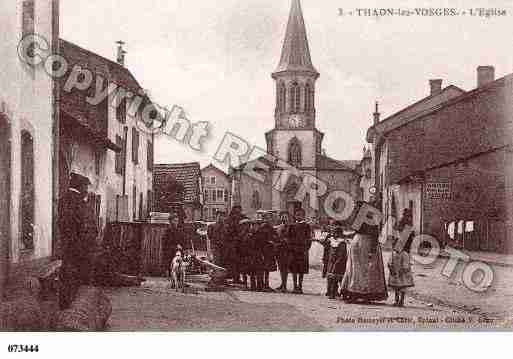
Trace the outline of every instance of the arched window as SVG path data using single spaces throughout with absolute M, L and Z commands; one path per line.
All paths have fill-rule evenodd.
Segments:
M 259 192 L 256 189 L 253 193 L 252 198 L 252 208 L 256 210 L 261 209 L 261 201 Z
M 313 93 L 310 84 L 307 84 L 305 88 L 305 107 L 304 105 L 305 112 L 310 112 L 313 108 L 312 103 L 313 105 Z
M 302 156 L 301 145 L 299 141 L 295 136 L 291 141 L 289 145 L 288 157 L 288 161 L 292 166 L 299 167 L 301 166 L 302 158 Z
M 279 86 L 278 84 L 278 94 L 277 98 L 278 104 L 278 110 L 282 113 L 286 111 L 286 88 L 283 82 L 280 82 Z
M 21 136 L 21 222 L 21 242 L 23 249 L 30 250 L 34 248 L 34 231 L 35 225 L 34 221 L 35 217 L 34 215 L 35 207 L 34 203 L 35 199 L 34 180 L 34 145 L 32 135 L 26 131 L 22 131 Z
M 296 87 L 295 104 L 295 111 L 296 113 L 300 111 L 301 97 L 301 88 L 298 84 Z
M 300 102 L 301 94 L 301 90 L 300 85 L 296 82 L 295 82 L 291 85 L 290 92 L 290 108 L 292 113 L 296 113 L 300 111 L 300 106 L 301 100 Z

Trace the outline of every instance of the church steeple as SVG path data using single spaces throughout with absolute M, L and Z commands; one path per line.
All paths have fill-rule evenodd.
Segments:
M 292 4 L 290 12 L 284 41 L 279 65 L 275 72 L 275 74 L 286 71 L 304 71 L 318 74 L 312 63 L 306 30 L 300 2 L 300 0 L 292 0 Z
M 319 74 L 312 63 L 305 24 L 301 7 L 300 0 L 292 0 L 291 8 L 288 21 L 279 64 L 272 76 L 276 83 L 275 129 L 308 129 L 313 130 L 315 126 L 315 84 Z

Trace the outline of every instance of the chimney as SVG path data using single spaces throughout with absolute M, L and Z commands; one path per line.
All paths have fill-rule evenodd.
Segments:
M 379 104 L 376 100 L 375 107 L 375 111 L 373 115 L 374 119 L 374 125 L 378 124 L 380 120 L 379 105 Z
M 442 91 L 442 86 L 443 80 L 441 79 L 431 79 L 430 81 L 429 79 L 430 91 L 430 95 L 432 96 L 440 94 Z
M 116 44 L 118 44 L 117 53 L 117 61 L 121 66 L 125 66 L 125 56 L 127 52 L 123 49 L 123 47 L 125 44 L 125 42 L 121 41 L 117 41 Z
M 495 79 L 495 70 L 493 66 L 479 66 L 477 69 L 477 87 L 479 88 L 484 86 L 494 81 Z

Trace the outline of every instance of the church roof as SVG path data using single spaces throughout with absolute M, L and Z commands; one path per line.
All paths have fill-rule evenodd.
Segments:
M 274 72 L 295 71 L 304 71 L 318 73 L 312 64 L 304 19 L 301 8 L 300 0 L 292 0 L 292 4 L 288 21 L 280 62 L 276 71 Z
M 317 170 L 338 170 L 355 171 L 357 166 L 359 165 L 359 161 L 346 160 L 342 161 L 336 160 L 324 155 L 317 155 L 317 164 L 316 166 Z

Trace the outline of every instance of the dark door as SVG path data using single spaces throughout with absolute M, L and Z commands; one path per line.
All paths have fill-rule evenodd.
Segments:
M 302 207 L 302 203 L 298 201 L 289 201 L 287 205 L 287 211 L 288 211 L 290 215 L 294 216 L 297 210 L 301 209 Z

